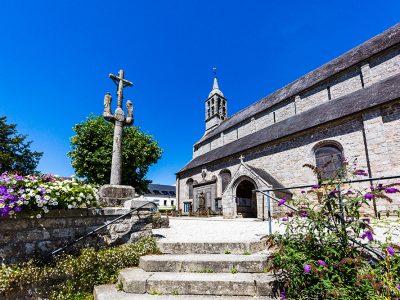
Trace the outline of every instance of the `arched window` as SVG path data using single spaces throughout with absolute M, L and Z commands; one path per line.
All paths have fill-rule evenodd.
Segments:
M 186 184 L 188 189 L 188 193 L 189 199 L 193 199 L 193 188 L 194 180 L 191 178 L 187 180 Z
M 321 172 L 321 179 L 325 179 L 330 178 L 343 166 L 343 154 L 341 149 L 337 145 L 331 144 L 325 144 L 315 149 L 316 166 Z
M 220 172 L 221 182 L 222 187 L 222 191 L 223 193 L 230 182 L 231 180 L 231 172 L 228 170 L 224 170 Z

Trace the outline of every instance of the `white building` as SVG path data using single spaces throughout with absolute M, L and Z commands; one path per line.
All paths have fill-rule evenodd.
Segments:
M 176 206 L 176 194 L 175 190 L 176 190 L 175 186 L 169 185 L 153 184 L 149 184 L 148 189 L 145 194 L 140 196 L 140 198 L 143 198 L 149 201 L 152 201 L 158 204 L 159 208 L 159 210 L 175 210 Z

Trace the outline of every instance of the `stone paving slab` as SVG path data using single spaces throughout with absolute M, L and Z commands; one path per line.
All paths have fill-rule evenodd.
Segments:
M 159 238 L 160 242 L 181 243 L 227 243 L 250 242 L 259 241 L 264 237 L 268 235 L 268 222 L 250 218 L 236 219 L 224 219 L 221 217 L 199 218 L 176 218 L 170 217 L 170 228 L 153 229 L 153 233 Z M 273 220 L 273 231 L 277 230 L 284 225 L 280 224 L 281 223 Z
M 271 253 L 266 251 L 248 255 L 226 254 L 188 254 L 182 255 L 176 254 L 154 255 L 144 256 L 140 258 L 139 267 L 148 272 L 193 272 L 224 273 L 230 273 L 234 267 L 239 273 L 262 273 L 267 265 L 267 261 Z
M 192 300 L 273 300 L 277 299 L 263 296 L 258 297 L 256 296 L 215 296 L 210 295 L 206 296 L 202 295 L 161 295 L 139 294 L 132 294 L 126 293 L 122 291 L 118 291 L 115 285 L 102 285 L 94 287 L 94 299 L 97 300 L 183 300 L 187 299 Z

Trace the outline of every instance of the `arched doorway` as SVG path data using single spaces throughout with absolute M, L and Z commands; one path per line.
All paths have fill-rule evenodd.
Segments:
M 245 179 L 238 184 L 236 191 L 236 201 L 237 215 L 246 218 L 257 218 L 257 204 L 256 195 L 252 191 L 256 188 L 254 183 L 249 180 Z

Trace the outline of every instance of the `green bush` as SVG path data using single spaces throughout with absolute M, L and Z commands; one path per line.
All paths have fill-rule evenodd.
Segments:
M 41 297 L 46 297 L 50 299 L 91 299 L 92 290 L 95 285 L 107 283 L 115 283 L 119 272 L 122 268 L 137 266 L 139 261 L 139 257 L 144 255 L 158 252 L 155 240 L 152 238 L 144 238 L 134 243 L 130 243 L 115 247 L 102 249 L 97 251 L 91 248 L 84 249 L 78 256 L 67 255 L 67 254 L 58 257 L 52 262 L 45 265 L 41 265 L 34 261 L 20 264 L 0 267 L 0 293 L 3 293 L 13 299 L 17 296 L 30 290 L 36 298 Z
M 324 185 L 316 185 L 307 191 L 302 191 L 302 195 L 291 200 L 281 199 L 278 205 L 282 206 L 286 201 L 299 210 L 294 213 L 290 212 L 282 220 L 286 225 L 285 233 L 274 235 L 271 241 L 275 247 L 276 251 L 272 258 L 272 269 L 278 274 L 281 285 L 281 299 L 397 299 L 400 295 L 400 263 L 399 246 L 391 243 L 389 234 L 385 242 L 376 241 L 370 219 L 360 213 L 361 207 L 372 206 L 371 200 L 380 198 L 390 201 L 389 194 L 400 192 L 395 186 L 400 184 L 379 184 L 359 192 L 348 185 L 342 183 L 352 175 L 367 175 L 363 170 L 356 170 L 354 165 L 353 170 L 337 172 L 341 176 L 336 176 L 326 181 Z M 319 170 L 313 169 L 317 174 Z M 342 200 L 342 206 L 338 205 Z M 357 244 L 362 243 L 364 247 Z

